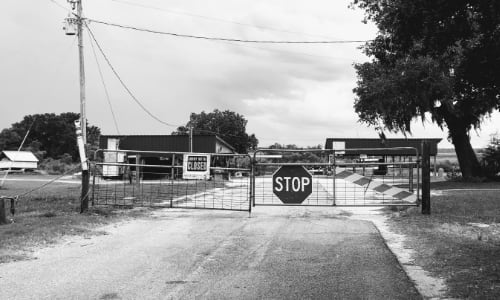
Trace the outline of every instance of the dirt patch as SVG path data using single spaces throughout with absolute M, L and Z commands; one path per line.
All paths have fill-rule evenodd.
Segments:
M 149 215 L 151 210 L 143 209 L 121 210 L 110 207 L 93 207 L 85 214 L 79 214 L 79 202 L 80 190 L 78 186 L 71 184 L 55 183 L 35 192 L 20 198 L 17 203 L 15 215 L 7 215 L 11 223 L 0 226 L 0 263 L 30 259 L 35 250 L 52 245 L 70 236 L 89 236 L 103 234 L 98 228 L 103 225 L 128 219 Z M 6 181 L 2 195 L 18 195 L 44 184 L 38 181 Z

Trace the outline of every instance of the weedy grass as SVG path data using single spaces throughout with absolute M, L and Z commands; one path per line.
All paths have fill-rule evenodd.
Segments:
M 56 243 L 66 236 L 87 236 L 103 234 L 98 228 L 99 226 L 132 218 L 147 215 L 150 211 L 146 209 L 120 210 L 106 207 L 91 207 L 87 213 L 80 214 L 80 186 L 76 183 L 66 182 L 68 183 L 54 183 L 30 194 L 19 198 L 15 207 L 16 211 L 12 217 L 9 212 L 10 224 L 0 225 L 0 263 L 26 259 L 30 259 L 33 249 Z M 0 193 L 1 196 L 12 196 L 22 194 L 40 186 L 46 182 L 33 180 L 54 178 L 50 176 L 27 176 L 22 178 L 28 181 L 6 181 Z
M 421 215 L 421 208 L 415 207 L 391 212 L 390 224 L 395 232 L 404 233 L 408 238 L 409 246 L 416 250 L 415 262 L 435 275 L 446 279 L 449 288 L 447 296 L 452 298 L 469 299 L 500 299 L 500 183 L 496 182 L 476 183 L 452 182 L 440 182 L 431 184 L 432 191 L 437 192 L 431 198 L 431 215 Z M 482 189 L 498 189 L 496 190 L 480 190 Z

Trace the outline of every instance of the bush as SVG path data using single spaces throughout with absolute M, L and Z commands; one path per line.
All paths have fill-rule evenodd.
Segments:
M 78 164 L 76 164 L 72 163 L 71 155 L 70 157 L 68 154 L 69 158 L 63 155 L 63 157 L 59 159 L 56 159 L 48 158 L 42 161 L 40 165 L 39 169 L 43 170 L 50 174 L 63 174 L 70 171 L 78 166 Z
M 449 160 L 444 160 L 446 161 L 438 162 L 436 165 L 437 169 L 442 168 L 445 172 L 449 173 L 451 172 L 455 172 L 460 169 L 458 163 L 454 163 Z
M 500 138 L 492 138 L 490 143 L 485 150 L 481 153 L 482 155 L 481 162 L 486 176 L 490 178 L 500 178 Z

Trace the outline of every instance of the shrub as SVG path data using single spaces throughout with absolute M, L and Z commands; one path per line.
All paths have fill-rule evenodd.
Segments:
M 63 174 L 70 171 L 78 166 L 78 164 L 76 164 L 72 163 L 71 156 L 67 157 L 63 157 L 59 159 L 56 159 L 48 158 L 42 161 L 39 168 L 45 171 L 50 174 Z
M 437 169 L 441 168 L 447 173 L 456 171 L 458 169 L 459 171 L 459 167 L 458 163 L 454 163 L 449 160 L 444 160 L 446 161 L 438 162 L 436 165 Z
M 493 137 L 490 142 L 490 144 L 481 152 L 482 156 L 481 161 L 485 175 L 491 178 L 500 178 L 500 138 L 496 137 Z

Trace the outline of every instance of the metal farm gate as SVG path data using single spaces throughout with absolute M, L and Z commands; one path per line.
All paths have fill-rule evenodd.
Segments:
M 358 157 L 345 155 L 345 151 L 325 150 L 300 150 L 266 149 L 255 152 L 253 167 L 255 172 L 252 181 L 252 205 L 293 205 L 316 206 L 389 206 L 393 205 L 408 206 L 417 206 L 419 197 L 420 168 L 418 162 L 404 161 L 397 161 L 385 162 L 378 158 L 367 158 L 362 160 Z M 384 148 L 382 149 L 363 149 L 364 151 L 373 150 L 382 150 L 389 153 L 403 148 Z M 419 153 L 415 148 L 411 149 L 417 158 Z
M 100 161 L 93 162 L 91 200 L 93 205 L 138 206 L 180 208 L 233 210 L 250 211 L 250 187 L 251 159 L 248 155 L 228 154 L 214 154 L 171 152 L 162 152 L 119 150 L 99 150 L 97 157 L 102 153 Z M 186 157 L 192 157 L 196 160 L 189 163 L 194 167 L 207 166 L 206 170 L 197 175 L 188 177 L 186 173 L 188 161 L 184 161 Z
M 251 211 L 252 206 L 265 205 L 342 206 L 388 206 L 393 205 L 406 206 L 419 204 L 420 166 L 419 161 L 382 161 L 372 158 L 349 157 L 344 151 L 326 150 L 304 150 L 262 149 L 255 152 L 253 156 L 234 154 L 212 154 L 173 152 L 161 152 L 118 150 L 99 150 L 95 160 L 92 164 L 92 181 L 91 200 L 93 205 L 136 206 Z M 411 148 L 417 158 L 418 154 L 417 149 Z M 396 148 L 383 148 L 386 152 Z

